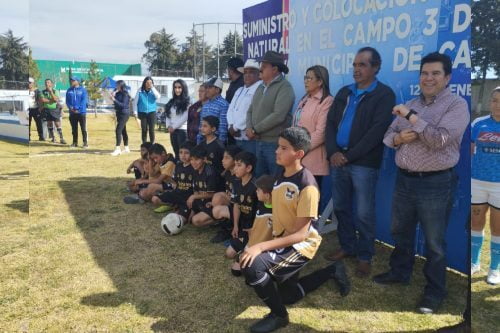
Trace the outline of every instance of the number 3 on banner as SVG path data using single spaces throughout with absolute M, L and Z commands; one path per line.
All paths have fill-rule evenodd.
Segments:
M 437 27 L 437 23 L 436 18 L 439 12 L 439 8 L 430 8 L 426 10 L 426 14 L 428 17 L 427 22 L 428 26 L 423 29 L 423 31 L 424 35 L 429 36 L 433 35 L 436 31 Z

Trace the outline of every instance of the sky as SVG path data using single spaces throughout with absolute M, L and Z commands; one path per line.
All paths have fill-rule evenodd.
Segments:
M 143 2 L 136 0 L 122 0 L 118 1 L 100 0 L 71 1 L 63 0 L 0 0 L 0 33 L 5 33 L 8 29 L 12 30 L 15 36 L 24 38 L 32 48 L 34 58 L 42 60 L 71 60 L 122 63 L 140 63 L 145 50 L 144 43 L 152 33 L 164 28 L 182 43 L 194 24 L 217 22 L 242 23 L 242 9 L 266 1 L 262 0 L 150 0 Z M 214 46 L 217 39 L 217 30 L 215 25 L 205 27 L 206 40 Z M 222 25 L 220 31 L 220 41 L 233 26 Z M 201 34 L 201 26 L 196 30 Z

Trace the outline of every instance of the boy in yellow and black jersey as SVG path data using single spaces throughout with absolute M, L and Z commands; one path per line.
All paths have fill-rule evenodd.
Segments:
M 285 304 L 292 304 L 298 301 L 308 293 L 316 289 L 329 279 L 333 279 L 337 283 L 342 296 L 348 295 L 350 286 L 343 263 L 339 261 L 300 279 L 298 278 L 299 272 L 315 255 L 322 239 L 317 230 L 313 227 L 311 221 L 317 217 L 319 198 L 319 192 L 314 176 L 302 166 L 301 160 L 309 150 L 311 138 L 307 130 L 301 127 L 291 127 L 281 131 L 276 152 L 276 162 L 285 169 L 277 175 L 272 192 L 273 224 L 273 239 L 259 243 L 247 248 L 240 257 L 241 268 L 248 284 L 253 286 L 258 296 L 271 310 L 270 314 L 250 327 L 251 332 L 271 332 L 288 324 L 288 315 Z

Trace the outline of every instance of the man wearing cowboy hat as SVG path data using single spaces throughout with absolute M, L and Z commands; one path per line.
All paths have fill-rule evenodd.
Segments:
M 234 137 L 237 145 L 244 150 L 255 154 L 255 141 L 250 141 L 246 135 L 246 116 L 256 90 L 260 84 L 259 77 L 259 72 L 260 70 L 259 63 L 253 59 L 248 59 L 245 64 L 238 68 L 238 71 L 243 74 L 244 86 L 240 87 L 235 93 L 228 110 L 227 117 L 229 129 L 228 130 L 231 136 Z
M 276 170 L 276 166 L 275 153 L 277 146 L 278 137 L 281 131 L 289 126 L 291 122 L 291 110 L 293 106 L 295 98 L 294 92 L 290 83 L 286 80 L 284 76 L 289 70 L 284 61 L 283 55 L 274 51 L 268 51 L 264 56 L 261 63 L 260 68 L 262 83 L 257 89 L 253 98 L 247 114 L 246 123 L 246 134 L 249 140 L 255 141 L 255 149 L 257 158 L 256 173 L 257 177 L 263 174 L 274 174 Z

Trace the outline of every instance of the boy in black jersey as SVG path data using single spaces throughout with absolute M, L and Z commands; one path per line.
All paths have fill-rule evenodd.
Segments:
M 288 314 L 285 305 L 295 303 L 330 279 L 336 282 L 343 296 L 348 294 L 350 286 L 343 264 L 340 260 L 325 268 L 316 271 L 300 279 L 299 272 L 315 255 L 322 239 L 318 232 L 311 223 L 316 216 L 319 200 L 319 191 L 314 177 L 311 172 L 302 166 L 301 160 L 309 150 L 311 138 L 307 130 L 301 127 L 291 127 L 281 131 L 276 152 L 276 163 L 285 169 L 276 176 L 272 196 L 273 218 L 272 223 L 273 239 L 261 242 L 245 249 L 240 256 L 241 268 L 248 284 L 252 286 L 259 297 L 271 309 L 271 313 L 250 327 L 250 332 L 271 332 L 287 325 L 288 321 Z
M 158 213 L 163 213 L 176 208 L 177 213 L 183 216 L 187 219 L 189 216 L 189 211 L 187 208 L 186 202 L 193 193 L 193 175 L 194 171 L 190 162 L 190 151 L 195 147 L 191 142 L 187 141 L 180 146 L 179 151 L 179 160 L 176 164 L 173 177 L 172 182 L 168 183 L 166 190 L 152 197 L 152 203 L 161 206 L 154 210 Z
M 274 181 L 274 177 L 267 175 L 263 175 L 257 179 L 256 178 L 255 184 L 257 188 L 256 193 L 258 201 L 255 217 L 252 228 L 248 232 L 249 239 L 245 247 L 250 247 L 258 243 L 274 239 L 273 238 L 272 233 L 272 202 L 271 200 Z M 241 276 L 241 270 L 237 256 L 231 267 L 231 273 L 236 276 Z M 227 257 L 232 258 L 232 253 L 226 253 Z
M 214 217 L 229 218 L 232 222 L 233 226 L 231 234 L 230 246 L 226 250 L 226 257 L 230 258 L 234 258 L 237 253 L 243 250 L 248 240 L 248 232 L 252 227 L 255 216 L 257 201 L 256 189 L 255 181 L 253 177 L 253 171 L 256 163 L 256 159 L 255 155 L 249 152 L 241 152 L 235 156 L 235 165 L 234 170 L 235 176 L 239 179 L 234 184 L 233 193 L 231 199 L 231 205 L 227 206 L 220 206 L 214 207 Z
M 231 145 L 225 148 L 222 163 L 224 170 L 221 175 L 224 187 L 223 191 L 215 193 L 215 194 L 212 200 L 212 208 L 213 206 L 212 215 L 213 219 L 218 220 L 224 219 L 218 212 L 218 206 L 227 206 L 230 204 L 233 191 L 234 184 L 238 179 L 234 174 L 235 156 L 243 150 L 239 146 Z M 230 239 L 231 237 L 232 222 L 226 219 L 218 222 L 220 228 L 216 235 L 211 240 L 212 243 L 219 243 Z
M 212 166 L 206 163 L 207 150 L 200 146 L 196 146 L 191 151 L 191 165 L 194 169 L 193 178 L 193 194 L 187 199 L 187 208 L 192 210 L 190 220 L 193 225 L 199 227 L 208 225 L 214 222 L 210 216 L 212 207 L 211 206 L 211 200 L 218 187 L 218 181 L 219 175 Z
M 207 151 L 206 163 L 213 166 L 218 173 L 222 173 L 223 169 L 222 161 L 224 152 L 224 144 L 220 142 L 215 134 L 219 126 L 219 119 L 214 116 L 206 116 L 201 120 L 200 131 L 203 137 L 203 141 L 198 144 L 202 147 Z

